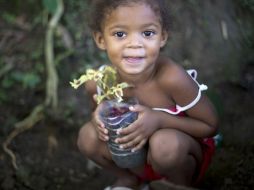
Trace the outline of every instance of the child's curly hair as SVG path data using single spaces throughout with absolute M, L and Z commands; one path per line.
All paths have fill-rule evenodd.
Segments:
M 163 30 L 167 31 L 169 34 L 170 26 L 171 28 L 170 17 L 170 13 L 167 4 L 165 0 L 92 0 L 92 5 L 89 14 L 89 18 L 88 22 L 90 27 L 92 31 L 99 32 L 101 32 L 104 20 L 107 14 L 110 14 L 111 11 L 115 9 L 119 6 L 123 6 L 128 5 L 132 3 L 144 3 L 150 6 L 154 11 L 160 18 Z

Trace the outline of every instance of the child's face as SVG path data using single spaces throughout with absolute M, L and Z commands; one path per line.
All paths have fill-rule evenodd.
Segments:
M 159 54 L 160 48 L 164 46 L 167 40 L 167 33 L 163 30 L 160 22 L 160 18 L 148 5 L 139 3 L 134 3 L 129 6 L 120 6 L 107 15 L 103 23 L 102 32 L 98 32 L 93 35 L 98 46 L 98 47 L 106 51 L 110 60 L 114 66 L 116 66 L 119 71 L 126 74 L 141 74 L 148 69 L 153 67 Z

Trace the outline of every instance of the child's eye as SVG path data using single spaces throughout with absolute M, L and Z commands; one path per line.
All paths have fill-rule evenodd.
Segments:
M 127 35 L 123 32 L 115 32 L 114 35 L 115 36 L 119 38 L 125 37 Z
M 156 33 L 153 31 L 144 31 L 143 34 L 145 37 L 150 37 L 154 35 Z

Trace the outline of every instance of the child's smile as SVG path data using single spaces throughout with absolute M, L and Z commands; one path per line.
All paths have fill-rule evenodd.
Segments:
M 123 62 L 122 62 L 125 67 L 125 68 L 134 69 L 140 67 L 145 64 L 145 57 L 135 57 L 131 56 L 129 57 L 124 57 Z
M 144 64 L 146 57 L 146 53 L 144 48 L 139 48 L 137 49 L 127 49 L 127 50 L 123 52 L 123 61 L 124 61 L 126 65 L 133 67 L 137 66 L 138 68 L 139 64 Z
M 145 57 L 125 57 L 125 59 L 128 63 L 132 64 L 136 64 L 137 62 L 137 64 L 141 62 L 144 58 Z

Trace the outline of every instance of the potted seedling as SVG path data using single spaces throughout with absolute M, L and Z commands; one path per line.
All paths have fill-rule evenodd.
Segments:
M 139 150 L 134 152 L 130 149 L 121 149 L 117 143 L 114 142 L 116 138 L 121 136 L 117 134 L 117 130 L 121 129 L 126 127 L 137 119 L 138 114 L 129 110 L 129 106 L 137 104 L 137 100 L 134 98 L 123 98 L 123 89 L 130 87 L 132 86 L 127 83 L 123 82 L 121 83 L 117 83 L 117 78 L 116 71 L 113 67 L 109 66 L 104 66 L 97 70 L 88 69 L 85 74 L 81 76 L 78 80 L 74 79 L 74 81 L 69 83 L 76 89 L 81 85 L 89 80 L 94 80 L 97 85 L 97 93 L 96 100 L 97 104 L 101 104 L 101 108 L 100 117 L 102 121 L 105 125 L 109 132 L 109 140 L 107 144 L 112 156 L 113 161 L 121 168 L 133 168 L 143 164 L 146 160 L 146 152 L 145 148 Z

